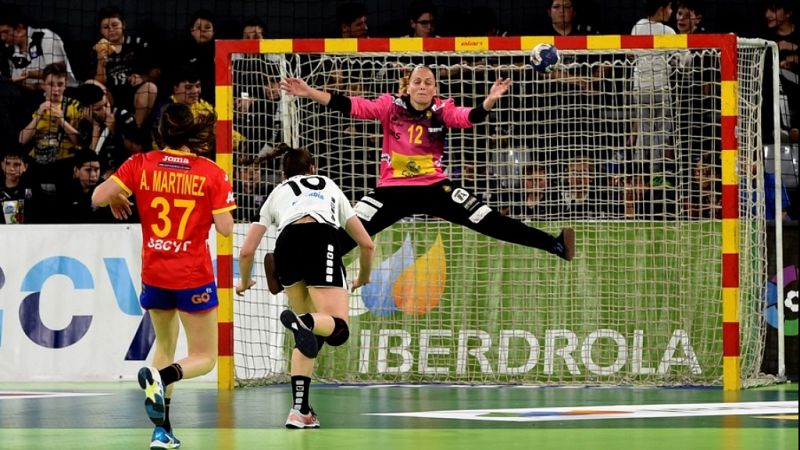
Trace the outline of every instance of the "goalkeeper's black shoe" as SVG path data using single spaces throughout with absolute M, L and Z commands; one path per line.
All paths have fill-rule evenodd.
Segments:
M 288 309 L 281 312 L 280 319 L 284 326 L 293 332 L 295 340 L 295 347 L 304 355 L 309 358 L 315 358 L 319 352 L 319 345 L 315 335 L 295 313 Z
M 570 261 L 574 258 L 575 252 L 575 233 L 573 228 L 566 227 L 568 228 L 563 228 L 560 234 L 556 239 L 556 243 L 553 249 L 553 253 L 566 261 Z

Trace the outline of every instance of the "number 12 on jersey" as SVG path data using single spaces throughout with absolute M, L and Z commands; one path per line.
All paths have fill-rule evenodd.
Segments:
M 413 144 L 422 144 L 422 135 L 424 130 L 421 125 L 417 125 L 411 124 L 408 129 L 409 138 L 409 142 Z

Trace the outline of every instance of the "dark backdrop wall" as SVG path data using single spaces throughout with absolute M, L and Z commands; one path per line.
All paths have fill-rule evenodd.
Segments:
M 217 38 L 238 38 L 241 24 L 247 17 L 256 16 L 267 22 L 267 37 L 310 37 L 335 36 L 335 10 L 340 1 L 306 0 L 293 1 L 259 0 L 145 0 L 111 2 L 104 0 L 3 0 L 8 4 L 18 5 L 34 24 L 52 29 L 73 47 L 85 42 L 87 47 L 97 39 L 96 11 L 113 3 L 127 12 L 129 29 L 135 34 L 168 40 L 186 32 L 188 18 L 196 9 L 207 9 L 218 15 Z M 532 35 L 549 33 L 548 0 L 501 0 L 487 1 L 465 0 L 435 0 L 439 10 L 439 34 L 444 35 L 470 35 L 467 17 L 470 9 L 477 6 L 490 6 L 498 16 L 499 27 L 514 35 Z M 757 36 L 763 25 L 763 3 L 759 0 L 701 0 L 704 13 L 704 23 L 709 31 L 734 32 L 744 36 Z M 640 0 L 573 0 L 577 7 L 578 19 L 591 23 L 607 34 L 627 34 L 636 20 L 644 16 Z M 406 10 L 411 0 L 365 0 L 371 36 L 399 36 L 407 33 Z

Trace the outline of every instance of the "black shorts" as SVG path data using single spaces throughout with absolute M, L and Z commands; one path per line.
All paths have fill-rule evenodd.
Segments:
M 320 223 L 301 223 L 286 226 L 281 233 L 276 242 L 275 249 L 275 266 L 279 281 L 285 288 L 303 280 L 308 287 L 336 287 L 347 288 L 345 271 L 341 258 L 342 254 L 339 242 L 338 231 L 329 225 Z

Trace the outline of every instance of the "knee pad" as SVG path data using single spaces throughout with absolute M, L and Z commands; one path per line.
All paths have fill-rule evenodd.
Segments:
M 325 342 L 326 342 L 326 338 L 324 337 L 315 335 L 315 339 L 316 339 L 318 345 L 318 349 L 321 350 Z
M 328 344 L 335 347 L 344 344 L 349 338 L 349 328 L 346 322 L 342 319 L 334 317 L 333 319 L 335 324 L 334 329 L 330 336 L 326 337 L 325 340 Z
M 311 313 L 307 313 L 305 314 L 299 315 L 298 317 L 302 322 L 309 330 L 313 330 L 315 323 L 314 319 Z
M 382 208 L 383 204 L 367 195 L 357 202 L 354 208 L 354 210 L 359 218 L 364 221 L 371 221 L 372 219 L 378 212 Z

